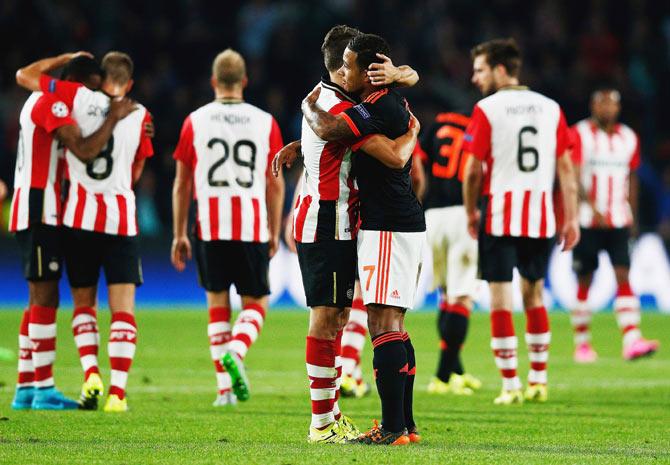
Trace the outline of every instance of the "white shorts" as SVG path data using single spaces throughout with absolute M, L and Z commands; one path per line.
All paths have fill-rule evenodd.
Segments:
M 477 241 L 470 236 L 467 230 L 467 215 L 464 206 L 453 206 L 440 208 L 428 209 L 425 213 L 428 243 L 431 248 L 433 260 L 433 289 L 446 286 L 447 295 L 452 298 L 466 296 L 474 297 L 477 291 L 478 249 Z
M 421 270 L 426 237 L 425 232 L 397 232 L 360 230 L 357 239 L 358 261 L 358 269 L 364 304 L 380 304 L 408 308 L 413 308 L 419 278 Z

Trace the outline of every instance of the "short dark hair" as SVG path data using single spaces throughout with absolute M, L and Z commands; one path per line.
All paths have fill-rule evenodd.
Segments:
M 386 40 L 377 35 L 371 34 L 360 34 L 352 39 L 348 44 L 348 48 L 357 54 L 356 61 L 361 70 L 366 70 L 371 63 L 380 63 L 383 61 L 375 55 L 379 53 L 389 56 L 390 54 L 390 47 Z
M 484 55 L 488 64 L 493 68 L 498 65 L 502 65 L 510 76 L 514 77 L 518 77 L 522 63 L 521 53 L 516 41 L 513 38 L 495 39 L 480 44 L 474 47 L 471 51 L 472 60 L 478 56 Z
M 343 65 L 343 55 L 344 51 L 351 40 L 362 33 L 358 29 L 344 25 L 338 25 L 331 28 L 325 36 L 321 49 L 324 59 L 324 63 L 328 71 L 336 71 Z
M 79 56 L 70 60 L 64 67 L 61 73 L 61 80 L 70 80 L 82 83 L 88 80 L 92 76 L 97 75 L 101 77 L 103 76 L 103 72 L 99 64 L 94 59 L 87 56 Z
M 117 51 L 110 51 L 102 58 L 102 67 L 105 73 L 105 78 L 108 79 L 117 84 L 123 85 L 132 79 L 134 68 L 133 62 L 129 55 L 125 53 Z

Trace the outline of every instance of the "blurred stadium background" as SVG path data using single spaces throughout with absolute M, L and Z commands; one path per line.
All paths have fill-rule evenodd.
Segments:
M 639 132 L 642 142 L 641 190 L 639 227 L 644 235 L 635 250 L 631 280 L 646 306 L 670 311 L 670 270 L 667 257 L 670 246 L 670 126 L 666 115 L 670 97 L 670 2 L 647 0 L 569 0 L 561 1 L 479 0 L 372 1 L 338 0 L 323 2 L 292 0 L 207 1 L 177 0 L 173 2 L 4 0 L 0 8 L 0 32 L 3 50 L 0 65 L 0 178 L 12 188 L 19 111 L 28 94 L 14 83 L 14 70 L 38 58 L 73 50 L 89 50 L 99 57 L 112 48 L 127 52 L 135 59 L 135 87 L 131 95 L 151 110 L 156 123 L 155 157 L 150 159 L 137 191 L 146 283 L 137 293 L 141 303 L 178 304 L 203 302 L 192 265 L 184 276 L 174 274 L 167 259 L 171 237 L 171 190 L 174 166 L 171 155 L 185 115 L 212 98 L 209 80 L 211 62 L 216 53 L 231 45 L 247 58 L 250 82 L 245 99 L 273 113 L 279 122 L 286 142 L 300 137 L 300 101 L 318 79 L 323 68 L 319 47 L 325 32 L 334 24 L 345 23 L 385 36 L 391 43 L 394 63 L 409 63 L 421 74 L 421 84 L 405 93 L 421 121 L 428 122 L 437 111 L 454 110 L 468 112 L 480 96 L 470 84 L 471 66 L 468 50 L 477 42 L 497 36 L 514 36 L 520 43 L 525 59 L 522 80 L 561 103 L 570 124 L 588 115 L 588 97 L 594 86 L 605 83 L 616 85 L 624 95 L 622 120 Z M 14 241 L 5 231 L 9 205 L 5 200 L 0 219 L 0 291 L 4 304 L 23 305 L 27 294 Z M 302 290 L 295 257 L 283 253 L 274 263 L 273 301 L 280 306 L 301 302 Z M 556 306 L 571 306 L 574 286 L 567 256 L 553 260 L 548 297 Z M 599 272 L 592 298 L 597 306 L 607 306 L 614 292 L 614 281 L 606 270 Z M 287 212 L 296 180 L 296 172 L 288 172 Z M 421 303 L 431 303 L 435 297 L 420 295 Z

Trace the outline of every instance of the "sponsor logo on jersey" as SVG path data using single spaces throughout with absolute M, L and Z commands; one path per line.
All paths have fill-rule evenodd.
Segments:
M 59 101 L 52 104 L 51 111 L 53 115 L 59 118 L 63 118 L 68 116 L 69 112 L 67 105 L 63 102 Z
M 361 103 L 353 107 L 364 119 L 368 119 L 372 116 L 370 114 Z
M 105 117 L 109 110 L 109 108 L 104 108 L 100 106 L 94 104 L 90 104 L 88 107 L 87 112 L 87 116 L 98 117 Z

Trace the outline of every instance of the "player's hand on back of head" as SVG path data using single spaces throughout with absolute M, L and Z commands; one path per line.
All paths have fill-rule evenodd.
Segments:
M 121 120 L 137 109 L 135 101 L 127 97 L 121 98 L 115 98 L 111 99 L 109 111 L 110 117 L 116 118 L 117 120 Z
M 377 52 L 376 56 L 384 62 L 380 63 L 370 63 L 367 74 L 372 84 L 377 86 L 390 85 L 398 79 L 399 74 L 399 70 L 392 62 L 390 58 L 383 54 Z

